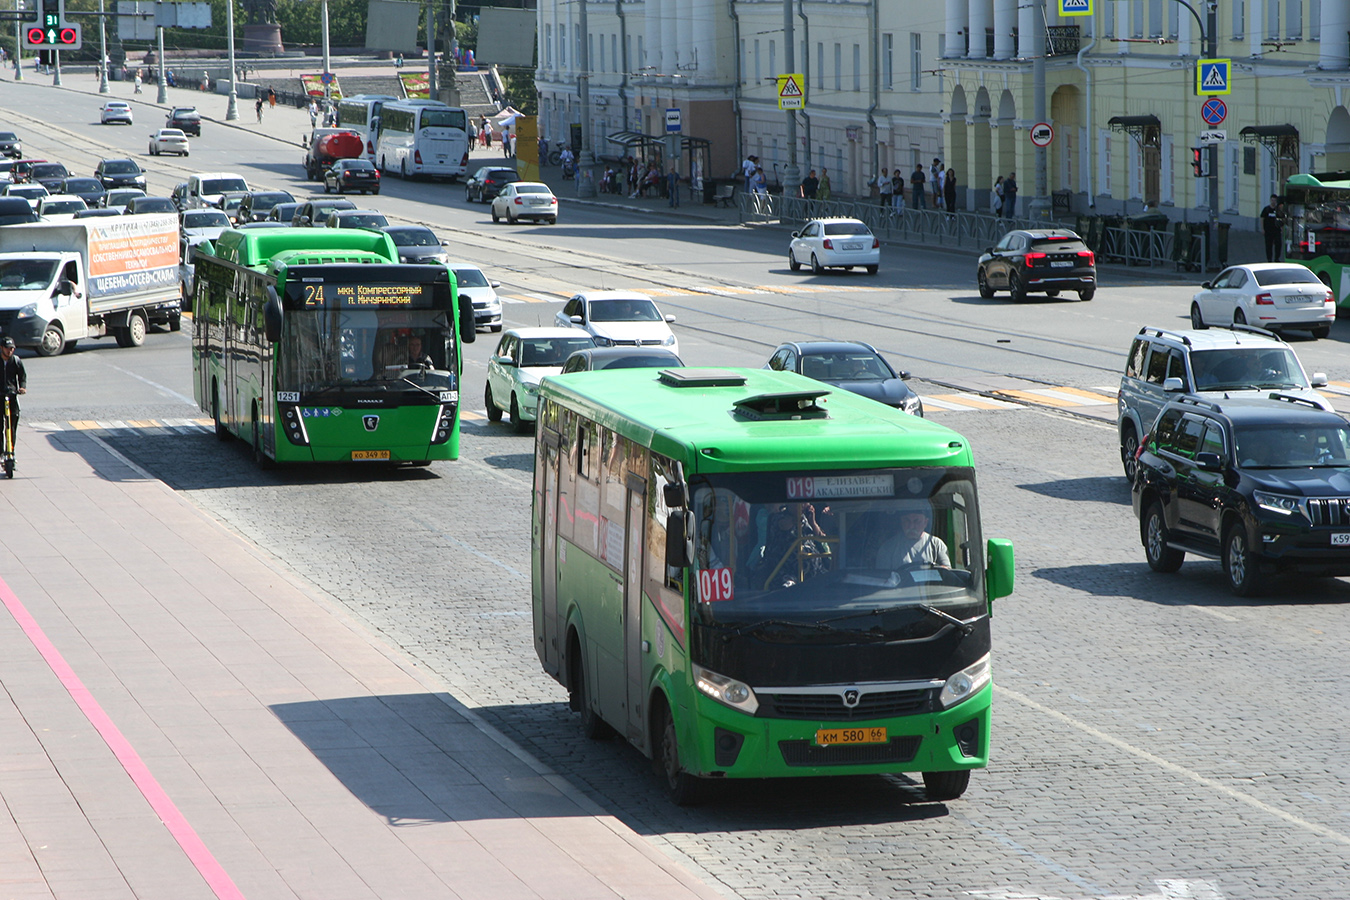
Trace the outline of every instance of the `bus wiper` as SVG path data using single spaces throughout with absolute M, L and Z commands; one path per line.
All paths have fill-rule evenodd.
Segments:
M 765 619 L 728 628 L 721 637 L 725 643 L 734 637 L 750 632 L 773 626 L 820 631 L 834 630 L 820 622 L 815 624 L 796 621 L 773 619 Z
M 406 376 L 402 376 L 401 380 L 411 386 L 434 398 L 439 404 L 440 400 L 440 394 L 430 389 L 416 383 Z
M 317 398 L 339 390 L 361 386 L 369 386 L 376 383 L 374 379 L 367 379 L 362 381 L 342 382 L 331 384 L 313 391 L 301 392 L 305 402 L 311 402 Z
M 973 620 L 969 621 L 965 621 L 935 607 L 920 603 L 919 608 L 931 615 L 941 619 L 959 628 L 964 636 L 968 636 L 973 632 L 974 628 L 973 622 L 979 618 L 978 616 Z
M 974 628 L 973 624 L 953 616 L 935 607 L 924 604 L 918 604 L 917 608 L 930 615 L 934 616 L 958 627 L 965 636 L 971 635 Z M 877 608 L 838 616 L 820 620 L 815 624 L 826 627 L 830 623 L 849 619 L 878 616 L 904 608 L 902 607 L 894 607 L 890 608 Z

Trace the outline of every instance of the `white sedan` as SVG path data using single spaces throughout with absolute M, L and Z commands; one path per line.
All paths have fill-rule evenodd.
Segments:
M 508 410 L 515 430 L 522 433 L 537 416 L 539 382 L 544 376 L 559 374 L 565 361 L 574 351 L 595 347 L 595 342 L 586 332 L 572 327 L 553 328 L 530 327 L 509 329 L 503 335 L 488 364 L 485 403 L 488 419 L 493 422 L 500 422 L 504 410 Z
M 2 196 L 21 197 L 28 201 L 35 213 L 40 200 L 50 194 L 41 184 L 16 184 L 10 183 L 3 188 Z
M 73 220 L 76 213 L 88 209 L 87 203 L 80 197 L 75 195 L 61 194 L 50 194 L 40 199 L 36 211 L 40 219 L 47 221 Z
M 546 184 L 531 182 L 516 182 L 504 186 L 492 202 L 491 211 L 493 222 L 497 223 L 504 217 L 511 225 L 521 219 L 543 220 L 551 224 L 556 224 L 558 212 L 558 200 Z
M 1224 269 L 1213 281 L 1204 283 L 1201 290 L 1193 296 L 1190 313 L 1193 328 L 1202 329 L 1211 325 L 1248 324 L 1275 330 L 1307 330 L 1316 338 L 1327 337 L 1336 316 L 1336 305 L 1334 293 L 1307 267 L 1296 262 L 1242 264 Z
M 181 129 L 171 128 L 159 129 L 150 135 L 149 148 L 149 155 L 160 155 L 164 153 L 172 153 L 178 155 L 186 156 L 190 154 L 190 148 L 187 136 Z
M 837 267 L 850 270 L 857 266 L 865 267 L 868 273 L 876 274 L 879 268 L 880 252 L 879 242 L 865 223 L 853 218 L 827 218 L 809 221 L 800 231 L 793 232 L 788 255 L 789 266 L 792 271 L 797 271 L 804 265 L 809 265 L 814 274 L 821 274 L 827 267 Z
M 644 294 L 628 291 L 590 291 L 574 295 L 556 315 L 555 323 L 561 327 L 573 326 L 582 328 L 594 337 L 596 345 L 600 347 L 664 347 L 679 355 L 678 342 L 669 325 L 675 322 L 675 317 L 662 314 L 650 297 Z
M 133 113 L 129 104 L 123 101 L 108 100 L 101 109 L 100 118 L 101 124 L 120 123 L 128 125 L 133 125 Z

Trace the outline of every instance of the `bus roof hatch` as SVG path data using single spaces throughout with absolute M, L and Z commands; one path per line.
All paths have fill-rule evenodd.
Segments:
M 829 394 L 828 390 L 808 391 L 759 394 L 736 401 L 734 405 L 736 413 L 744 418 L 758 420 L 785 419 L 824 418 L 828 415 L 826 410 L 816 402 L 821 398 Z

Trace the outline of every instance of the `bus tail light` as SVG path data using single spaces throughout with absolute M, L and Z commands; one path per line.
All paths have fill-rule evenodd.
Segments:
M 373 157 L 375 152 L 375 148 L 373 142 L 368 139 L 367 144 L 367 154 Z
M 1256 294 L 1255 301 L 1257 305 L 1273 305 L 1274 303 L 1271 293 L 1267 293 Z
M 420 149 L 415 149 L 414 158 L 414 163 L 419 166 L 422 165 L 422 158 L 420 153 Z
M 463 155 L 461 162 L 461 166 L 467 167 L 469 162 L 469 155 L 467 151 Z

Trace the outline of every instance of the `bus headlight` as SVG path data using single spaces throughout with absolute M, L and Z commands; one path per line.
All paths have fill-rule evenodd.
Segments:
M 939 704 L 945 709 L 962 702 L 980 691 L 991 680 L 990 657 L 986 654 L 979 661 L 949 677 L 943 687 L 939 695 Z
M 748 685 L 699 666 L 695 665 L 693 669 L 697 688 L 706 695 L 726 705 L 751 715 L 756 713 L 759 704 L 752 690 Z

